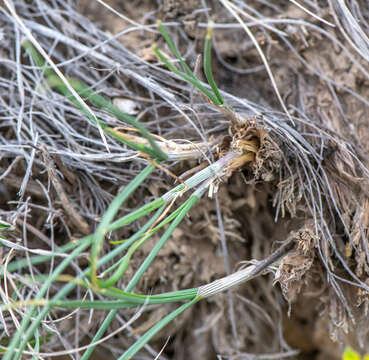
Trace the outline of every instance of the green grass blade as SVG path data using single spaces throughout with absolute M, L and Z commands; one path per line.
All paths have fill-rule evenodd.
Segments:
M 39 352 L 40 344 L 39 333 L 38 328 L 35 333 L 35 345 L 34 350 L 36 353 Z M 32 359 L 33 360 L 38 360 L 35 354 L 34 356 L 33 354 Z
M 107 99 L 91 90 L 87 85 L 80 81 L 75 79 L 68 79 L 69 83 L 77 93 L 96 106 L 105 109 L 118 119 L 139 130 L 142 136 L 148 140 L 152 148 L 148 148 L 144 145 L 131 142 L 119 135 L 119 132 L 111 128 L 101 121 L 98 122 L 102 129 L 108 134 L 116 139 L 125 143 L 129 146 L 134 148 L 135 150 L 142 151 L 160 160 L 166 160 L 168 157 L 159 147 L 154 139 L 145 127 L 130 115 L 124 113 L 117 108 Z M 86 112 L 76 100 L 64 83 L 55 75 L 47 77 L 47 81 L 50 86 L 55 88 L 66 97 L 73 101 L 76 107 L 83 111 L 90 120 L 96 123 L 92 116 Z
M 109 232 L 108 226 L 114 218 L 116 214 L 119 210 L 122 205 L 133 192 L 149 175 L 155 168 L 154 164 L 149 164 L 128 184 L 118 196 L 116 196 L 106 211 L 94 235 L 94 239 L 91 250 L 91 280 L 93 285 L 97 287 L 97 279 L 96 275 L 97 269 L 97 263 L 103 241 L 107 232 Z
M 49 300 L 43 299 L 35 300 L 15 301 L 10 304 L 2 305 L 0 307 L 1 311 L 8 311 L 11 309 L 26 307 L 31 307 L 46 306 L 50 308 L 56 307 L 67 308 L 95 309 L 102 310 L 120 309 L 132 307 L 136 307 L 140 305 L 156 305 L 191 300 L 197 295 L 199 288 L 189 289 L 184 291 L 153 295 L 143 295 L 126 292 L 116 288 L 104 289 L 100 291 L 103 295 L 117 300 Z
M 186 215 L 199 199 L 202 194 L 194 194 L 186 201 L 186 205 L 182 208 L 180 212 L 168 228 L 141 265 L 133 277 L 128 284 L 128 288 L 131 289 L 135 286 L 154 259 L 157 255 L 160 250 L 171 235 L 175 229 Z
M 135 234 L 131 238 L 131 243 L 129 240 L 120 246 L 116 249 L 112 251 L 112 254 L 120 248 L 124 249 L 128 247 L 134 241 L 135 241 L 151 227 L 159 217 L 163 209 L 159 208 L 153 217 Z M 91 342 L 94 343 L 100 340 L 100 339 L 104 334 L 106 330 L 111 323 L 115 318 L 119 309 L 115 309 L 111 310 L 105 318 Z M 96 345 L 89 347 L 83 354 L 80 360 L 88 360 L 94 350 Z M 132 290 L 131 288 L 127 287 L 124 290 L 128 292 Z M 103 262 L 104 258 L 100 261 Z
M 195 298 L 194 299 L 184 304 L 174 311 L 166 316 L 158 322 L 149 330 L 137 341 L 117 360 L 126 360 L 130 359 L 155 335 L 168 324 L 173 321 L 173 320 L 187 309 L 196 303 L 199 299 Z
M 178 223 L 173 222 L 156 245 L 153 250 L 149 255 L 150 259 L 146 258 L 144 262 L 129 283 L 125 289 L 125 291 L 129 292 L 133 290 L 133 289 L 156 255 L 156 254 L 164 244 L 179 223 L 201 196 L 202 194 L 198 193 L 193 198 L 189 204 L 188 202 L 186 209 L 182 209 L 182 213 L 178 215 L 176 219 Z M 100 327 L 98 331 L 93 338 L 92 342 L 98 341 L 103 335 L 110 324 L 114 319 L 116 315 L 118 310 L 111 310 Z M 81 358 L 81 360 L 88 360 L 92 353 L 95 348 L 94 346 L 86 350 L 86 351 Z M 181 216 L 181 218 L 178 217 Z
M 171 64 L 161 52 L 157 46 L 158 45 L 154 45 L 153 50 L 158 58 L 166 65 L 168 69 L 184 79 L 185 80 L 193 85 L 202 93 L 212 102 L 217 105 L 219 105 L 219 102 L 216 96 L 214 96 L 210 90 L 209 90 L 204 86 L 203 86 L 197 78 L 192 77 L 176 68 L 173 64 Z
M 8 223 L 0 220 L 0 231 L 3 230 L 10 229 L 12 227 L 11 224 Z
M 137 294 L 130 292 L 124 291 L 120 289 L 116 288 L 108 288 L 106 289 L 101 289 L 101 293 L 105 296 L 115 299 L 125 301 L 129 304 L 132 305 L 157 304 L 161 304 L 180 301 L 191 300 L 196 296 L 199 291 L 199 288 L 187 289 L 185 291 L 168 293 L 153 295 L 147 295 Z
M 45 60 L 32 44 L 30 41 L 24 41 L 22 45 L 23 47 L 30 56 L 36 65 L 41 69 L 44 74 L 46 78 L 55 74 L 53 70 L 52 71 L 48 65 L 47 67 Z
M 224 101 L 219 91 L 214 79 L 211 66 L 211 56 L 212 34 L 212 30 L 213 24 L 214 23 L 210 22 L 207 29 L 207 33 L 205 42 L 204 53 L 204 70 L 207 80 L 213 91 L 215 95 L 219 102 L 215 105 L 223 105 Z
M 10 342 L 8 349 L 2 360 L 18 360 L 19 357 L 14 358 L 15 349 L 18 345 L 19 350 L 19 354 L 22 352 L 34 332 L 38 327 L 43 318 L 48 314 L 50 307 L 45 306 L 33 320 L 28 330 L 27 327 L 35 311 L 31 308 L 22 321 L 20 328 Z M 98 267 L 103 265 L 110 261 L 127 248 L 131 244 L 135 241 L 146 231 L 150 228 L 160 215 L 158 211 L 153 218 L 148 221 L 144 226 L 125 243 L 116 248 L 99 260 Z M 59 271 L 58 272 L 51 282 L 56 280 L 60 273 L 71 261 L 88 247 L 89 243 L 82 243 L 77 249 L 74 250 L 69 258 L 64 260 L 54 271 Z M 66 296 L 69 292 L 73 290 L 76 285 L 76 282 L 70 282 L 54 296 L 53 300 L 59 300 Z M 36 298 L 41 299 L 47 290 L 44 285 L 40 290 L 36 296 Z M 76 278 L 79 279 L 89 274 L 91 269 L 89 266 L 83 273 Z M 18 343 L 21 337 L 23 337 L 19 347 Z M 60 271 L 59 267 L 64 267 Z
M 139 240 L 138 240 L 133 244 L 131 246 L 125 255 L 120 262 L 118 269 L 117 269 L 111 277 L 106 280 L 98 280 L 98 284 L 99 288 L 107 288 L 115 285 L 115 283 L 119 281 L 119 279 L 123 276 L 129 265 L 131 257 L 136 250 L 145 242 L 146 236 Z
M 91 343 L 95 343 L 100 340 L 113 320 L 114 320 L 117 314 L 119 309 L 112 309 L 105 318 L 103 322 L 100 326 L 98 330 L 95 335 L 91 341 Z M 94 346 L 89 346 L 89 347 L 83 354 L 81 358 L 81 360 L 88 360 L 95 349 L 96 345 L 92 345 Z
M 21 354 L 25 347 L 27 342 L 31 337 L 34 332 L 29 333 L 28 337 L 24 337 L 20 345 L 16 351 L 16 349 L 34 314 L 36 308 L 30 308 L 26 315 L 24 317 L 19 328 L 13 337 L 5 354 L 4 355 L 3 360 L 17 360 L 20 358 Z M 44 296 L 48 289 L 51 285 L 70 263 L 82 252 L 87 248 L 89 244 L 87 243 L 82 243 L 79 247 L 73 250 L 69 257 L 65 259 L 55 268 L 53 272 L 45 282 L 35 297 L 36 301 L 40 299 Z
M 156 167 L 154 165 L 150 164 L 132 181 L 129 184 L 112 202 L 104 216 L 94 236 L 94 241 L 93 246 L 95 246 L 94 253 L 95 258 L 91 259 L 91 269 L 95 270 L 95 275 L 96 277 L 97 259 L 99 252 L 98 246 L 101 246 L 101 243 L 104 237 L 104 233 L 107 226 L 115 215 L 124 201 Z M 85 242 L 73 251 L 69 257 L 63 260 L 45 282 L 36 296 L 35 300 L 41 299 L 44 295 L 51 283 L 54 282 L 64 269 L 69 265 L 71 261 L 89 246 L 89 242 Z M 32 316 L 35 311 L 31 308 L 23 320 L 19 331 L 17 331 L 10 344 L 8 350 L 4 356 L 4 360 L 11 360 L 16 347 L 21 337 L 29 323 Z M 24 351 L 25 343 L 24 339 L 20 347 L 20 351 Z M 21 353 L 19 351 L 14 359 L 18 360 Z M 95 268 L 92 267 L 93 260 Z
M 114 274 L 108 279 L 104 281 L 98 280 L 99 287 L 108 287 L 112 286 L 121 278 L 128 267 L 131 257 L 136 250 L 140 247 L 156 232 L 161 228 L 170 222 L 179 215 L 183 208 L 185 208 L 187 203 L 186 202 L 168 216 L 155 227 L 148 232 L 144 235 L 132 245 L 122 260 L 118 268 Z
M 194 86 L 208 98 L 211 102 L 217 106 L 221 106 L 224 105 L 224 101 L 219 91 L 214 79 L 211 67 L 211 44 L 213 23 L 210 21 L 207 31 L 204 50 L 204 71 L 208 82 L 213 91 L 213 93 L 203 86 L 183 59 L 173 42 L 165 27 L 159 22 L 159 30 L 160 30 L 169 47 L 186 72 L 180 71 L 177 67 L 170 63 L 156 45 L 152 46 L 156 55 L 167 67 L 171 71 L 175 73 Z
M 159 198 L 143 206 L 127 215 L 119 219 L 112 223 L 108 226 L 108 231 L 113 231 L 124 226 L 125 226 L 157 209 L 158 208 L 164 204 L 164 202 L 163 198 Z
M 168 224 L 169 223 L 175 218 L 176 218 L 179 214 L 186 206 L 187 202 L 186 202 L 182 204 L 174 211 L 149 232 L 148 231 L 147 236 L 151 236 L 155 233 L 161 228 Z
M 158 21 L 158 26 L 161 33 L 168 45 L 173 54 L 179 61 L 182 66 L 189 76 L 193 77 L 195 80 L 196 78 L 194 74 L 182 57 L 179 52 L 177 48 L 173 42 L 169 34 L 166 29 L 162 24 L 161 21 Z
M 165 304 L 187 300 L 192 300 L 196 295 L 196 290 L 190 295 L 186 296 L 182 296 L 182 298 L 175 297 L 167 299 L 153 298 L 149 296 L 145 299 L 139 303 L 135 303 L 130 301 L 122 300 L 105 300 L 107 301 L 99 300 L 89 300 L 81 301 L 77 300 L 55 301 L 49 301 L 48 304 L 51 308 L 54 307 L 77 309 L 86 309 L 105 310 L 122 309 L 136 307 L 140 305 L 156 305 Z
M 57 307 L 65 309 L 86 309 L 105 310 L 120 309 L 133 307 L 137 307 L 137 304 L 133 304 L 123 300 L 107 301 L 97 300 L 87 301 L 72 300 L 60 301 L 62 300 L 54 301 L 50 300 L 47 305 L 51 307 L 49 308 Z

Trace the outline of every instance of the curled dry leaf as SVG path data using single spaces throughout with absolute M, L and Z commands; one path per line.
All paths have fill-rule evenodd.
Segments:
M 275 276 L 275 281 L 279 282 L 283 293 L 285 297 L 290 303 L 295 300 L 305 284 L 309 281 L 309 277 L 305 276 L 312 266 L 315 258 L 315 247 L 318 239 L 312 230 L 313 227 L 311 222 L 309 222 L 295 233 L 291 235 L 297 243 L 295 250 L 291 252 L 281 260 L 279 267 Z

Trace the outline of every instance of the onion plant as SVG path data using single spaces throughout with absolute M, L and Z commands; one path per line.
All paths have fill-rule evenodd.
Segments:
M 28 40 L 22 44 L 32 60 L 42 70 L 48 86 L 62 94 L 79 108 L 93 125 L 99 126 L 106 134 L 137 151 L 148 159 L 149 163 L 115 198 L 107 209 L 94 233 L 45 253 L 34 255 L 26 259 L 14 260 L 0 266 L 0 275 L 6 286 L 8 274 L 25 268 L 30 264 L 34 265 L 47 262 L 54 257 L 62 259 L 50 275 L 35 275 L 32 280 L 43 284 L 33 298 L 21 301 L 15 291 L 11 301 L 4 303 L 0 306 L 1 312 L 23 308 L 27 310 L 15 334 L 6 346 L 2 360 L 18 360 L 25 354 L 37 355 L 40 344 L 39 326 L 49 312 L 55 307 L 67 309 L 90 309 L 110 311 L 80 359 L 85 360 L 89 359 L 97 343 L 101 339 L 120 309 L 172 303 L 178 303 L 178 307 L 159 321 L 122 354 L 119 360 L 130 359 L 156 334 L 164 327 L 187 309 L 206 297 L 213 296 L 260 274 L 269 266 L 280 259 L 293 245 L 288 244 L 266 259 L 255 263 L 240 271 L 200 287 L 159 294 L 136 294 L 134 288 L 155 259 L 161 249 L 184 218 L 202 197 L 217 186 L 220 179 L 248 161 L 252 161 L 257 150 L 257 143 L 252 141 L 244 144 L 242 150 L 231 149 L 225 154 L 219 155 L 214 162 L 159 197 L 124 216 L 117 218 L 118 212 L 154 170 L 166 161 L 199 156 L 198 147 L 170 149 L 165 140 L 152 134 L 132 116 L 124 113 L 113 105 L 109 100 L 93 91 L 80 80 L 68 79 L 70 86 L 86 101 L 93 106 L 101 107 L 134 130 L 137 135 L 130 135 L 125 131 L 107 125 L 104 121 L 93 116 L 81 106 L 70 90 L 53 70 L 47 66 L 43 58 Z M 214 80 L 211 68 L 211 44 L 212 32 L 211 23 L 208 28 L 204 48 L 204 72 L 208 83 L 204 84 L 197 77 L 180 54 L 165 27 L 160 22 L 158 26 L 172 53 L 182 68 L 175 66 L 162 52 L 156 44 L 152 47 L 161 63 L 178 76 L 191 84 L 214 106 L 227 116 L 231 122 L 237 122 L 240 118 L 225 102 Z M 151 251 L 128 282 L 124 290 L 116 287 L 117 283 L 125 274 L 136 251 L 149 239 L 162 228 L 166 228 Z M 133 235 L 121 242 L 116 242 L 114 248 L 107 255 L 101 256 L 101 250 L 108 234 L 118 230 L 136 221 L 148 217 L 146 223 Z M 89 253 L 89 264 L 80 275 L 74 277 L 67 275 L 65 271 L 75 259 L 88 249 Z M 70 299 L 71 294 L 77 285 L 103 296 L 103 300 Z M 45 295 L 54 282 L 67 283 L 50 299 L 46 299 Z M 185 192 L 190 192 L 190 196 L 174 209 L 175 200 L 180 199 Z M 11 242 L 1 235 L 0 242 L 6 246 L 11 246 Z M 1 228 L 5 228 L 9 225 L 0 223 Z M 111 266 L 106 269 L 106 264 L 112 262 Z

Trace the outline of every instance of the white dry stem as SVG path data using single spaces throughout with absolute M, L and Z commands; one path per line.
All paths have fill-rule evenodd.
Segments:
M 164 194 L 162 197 L 165 203 L 168 203 L 180 193 L 183 193 L 188 190 L 193 188 L 207 180 L 212 177 L 221 177 L 225 172 L 230 162 L 239 156 L 238 154 L 231 152 L 225 156 L 215 162 L 191 177 L 182 184 L 178 185 L 173 189 Z
M 123 20 L 129 23 L 142 29 L 147 31 L 154 32 L 149 26 L 146 26 L 143 24 L 138 23 L 126 16 L 116 10 L 104 1 L 102 0 L 94 0 L 97 2 L 108 9 L 111 12 Z
M 70 254 L 52 252 L 47 250 L 39 249 L 32 249 L 13 242 L 7 240 L 3 238 L 0 238 L 0 244 L 2 244 L 7 247 L 12 249 L 31 253 L 38 255 L 44 255 L 60 257 L 68 257 Z
M 208 284 L 199 287 L 197 294 L 198 297 L 203 298 L 211 296 L 222 292 L 229 289 L 234 286 L 252 279 L 255 275 L 251 277 L 250 276 L 256 266 L 252 264 L 251 266 L 220 279 L 218 279 Z
M 206 152 L 213 143 L 209 142 L 208 144 L 201 142 L 193 142 L 188 140 L 182 139 L 178 140 L 182 142 L 187 142 L 187 144 L 179 143 L 175 140 L 168 140 L 154 134 L 150 135 L 156 139 L 156 143 L 161 150 L 168 156 L 168 161 L 174 161 L 190 159 L 198 159 L 205 156 Z M 123 136 L 128 140 L 137 144 L 142 144 L 148 146 L 149 144 L 148 140 L 139 136 L 123 133 Z M 122 131 L 138 131 L 133 128 L 121 127 L 116 127 L 115 130 Z
M 295 0 L 288 0 L 298 7 L 311 16 L 315 18 L 329 26 L 334 27 L 335 27 L 335 25 L 324 19 L 320 17 L 316 14 L 300 4 Z
M 330 7 L 333 15 L 336 21 L 339 25 L 339 29 L 346 39 L 354 49 L 358 53 L 369 63 L 369 38 L 360 25 L 360 23 L 365 23 L 365 20 L 363 19 L 359 22 L 354 17 L 343 0 L 329 0 Z M 340 16 L 336 13 L 337 11 Z M 344 30 L 346 26 L 346 31 Z
M 272 21 L 275 19 L 267 18 L 258 19 L 243 11 L 243 15 L 247 18 L 251 19 L 252 21 L 245 23 L 248 27 L 258 26 L 262 26 L 279 35 L 283 36 L 287 36 L 289 35 L 285 32 L 280 30 L 273 26 L 267 24 L 270 22 L 274 22 Z M 213 23 L 213 28 L 220 28 L 237 27 L 240 25 L 236 24 L 225 24 Z M 203 28 L 207 28 L 209 27 L 209 23 L 203 23 L 199 22 L 198 26 Z
M 52 68 L 75 98 L 76 98 L 79 103 L 95 120 L 99 130 L 101 136 L 108 152 L 110 152 L 109 147 L 107 143 L 106 138 L 101 127 L 98 123 L 96 116 L 90 108 L 73 88 L 69 83 L 67 79 L 54 63 L 39 43 L 30 31 L 25 25 L 22 20 L 18 15 L 15 10 L 13 6 L 8 0 L 4 0 L 7 7 L 20 27 L 45 60 L 49 63 Z
M 208 297 L 224 291 L 229 289 L 241 283 L 248 281 L 257 276 L 264 273 L 268 270 L 272 271 L 276 271 L 276 268 L 272 265 L 279 261 L 282 258 L 290 251 L 294 248 L 295 244 L 293 237 L 286 242 L 278 249 L 274 252 L 268 257 L 260 261 L 254 260 L 249 261 L 247 262 L 253 264 L 243 269 L 232 274 L 222 278 L 214 281 L 209 284 L 201 286 L 198 289 L 197 296 L 200 298 Z
M 295 124 L 282 98 L 271 70 L 268 62 L 261 48 L 253 34 L 247 26 L 246 24 L 241 18 L 236 11 L 237 11 L 245 16 L 245 12 L 234 4 L 227 0 L 220 0 L 221 2 L 227 9 L 237 20 L 248 35 L 254 44 L 264 64 L 267 71 L 269 77 L 272 83 L 273 88 L 282 107 L 284 111 L 293 125 Z

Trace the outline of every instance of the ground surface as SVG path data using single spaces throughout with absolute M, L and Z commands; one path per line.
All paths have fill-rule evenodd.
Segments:
M 188 311 L 161 332 L 150 344 L 157 351 L 171 337 L 162 355 L 169 359 L 215 359 L 218 353 L 229 359 L 255 359 L 250 354 L 274 354 L 294 348 L 301 351 L 295 359 L 339 359 L 346 344 L 369 351 L 369 342 L 364 324 L 367 320 L 365 294 L 343 282 L 339 284 L 352 310 L 351 319 L 328 279 L 322 259 L 328 259 L 329 267 L 341 277 L 350 279 L 327 241 L 315 233 L 313 217 L 302 184 L 309 186 L 308 176 L 298 179 L 286 176 L 283 171 L 266 167 L 267 160 L 293 164 L 293 155 L 275 131 L 271 136 L 282 153 L 280 157 L 260 154 L 260 170 L 250 166 L 236 173 L 219 188 L 218 199 L 227 241 L 229 266 L 233 272 L 243 260 L 264 258 L 293 232 L 298 232 L 300 248 L 280 267 L 280 282 L 273 286 L 274 276 L 270 274 L 239 287 L 227 296 L 220 295 L 203 302 Z M 291 114 L 299 119 L 296 131 L 321 152 L 332 194 L 323 194 L 323 215 L 330 235 L 350 268 L 361 281 L 367 282 L 369 269 L 367 255 L 369 216 L 368 158 L 369 150 L 369 96 L 368 63 L 350 44 L 338 27 L 332 28 L 290 3 L 248 1 L 245 10 L 256 17 L 292 20 L 275 26 L 288 34 L 288 42 L 284 42 L 274 32 L 259 26 L 250 27 L 267 58 L 282 98 Z M 215 199 L 204 198 L 178 228 L 145 275 L 136 290 L 143 293 L 172 291 L 210 282 L 227 274 L 220 234 Z M 36 154 L 31 176 L 19 201 L 19 192 L 28 164 L 23 154 L 10 151 L 0 159 L 1 173 L 18 159 L 1 183 L 3 215 L 15 220 L 20 232 L 24 229 L 25 207 L 28 215 L 28 246 L 48 248 L 51 240 L 60 243 L 83 234 L 76 229 L 52 188 L 40 154 Z M 255 103 L 268 114 L 284 114 L 255 46 L 241 27 L 214 29 L 213 71 L 219 88 L 237 97 Z M 202 53 L 208 16 L 218 24 L 237 24 L 236 20 L 218 1 L 199 1 L 164 1 L 138 1 L 109 1 L 109 5 L 129 19 L 142 24 L 154 24 L 157 19 L 176 25 L 169 28 L 191 67 L 195 66 L 197 54 Z M 130 161 L 83 164 L 66 153 L 57 155 L 66 166 L 56 165 L 66 191 L 92 230 L 119 187 L 141 168 L 144 161 L 137 158 Z M 83 77 L 90 68 L 96 81 L 103 75 L 107 77 L 97 88 L 109 97 L 123 96 L 136 101 L 141 119 L 150 129 L 168 138 L 185 138 L 198 141 L 198 135 L 174 109 L 164 104 L 158 96 L 121 70 L 112 75 L 88 56 L 80 60 Z M 136 26 L 131 22 L 120 18 L 98 2 L 81 1 L 76 10 L 98 27 L 113 35 Z M 223 118 L 209 107 L 197 93 L 193 91 L 182 103 L 196 103 L 194 120 L 200 122 L 208 139 L 228 133 Z M 156 41 L 163 50 L 166 46 L 159 34 L 141 29 L 124 33 L 118 39 L 128 51 L 148 61 L 152 61 L 151 44 Z M 133 208 L 173 187 L 173 178 L 158 171 L 126 206 Z M 78 321 L 80 344 L 87 343 L 105 316 L 95 313 L 93 322 L 88 321 L 89 311 L 81 311 Z M 118 358 L 119 348 L 127 347 L 132 341 L 121 333 L 96 350 L 93 360 L 112 355 Z M 169 306 L 150 310 L 135 325 L 134 334 L 141 334 L 169 310 Z M 136 253 L 128 278 L 150 251 L 155 241 L 155 237 Z M 330 23 L 335 21 L 330 6 L 323 1 L 313 12 Z M 64 141 L 58 130 L 38 125 L 47 134 L 55 133 L 55 142 L 46 140 L 47 146 L 56 148 Z M 84 129 L 77 115 L 69 108 L 61 111 L 71 126 Z M 197 160 L 173 164 L 170 169 L 178 175 L 197 165 Z M 0 129 L 8 143 L 17 143 L 15 125 Z M 66 47 L 59 49 L 57 62 L 77 55 Z M 167 89 L 179 96 L 185 87 L 170 82 Z M 363 18 L 368 21 L 368 5 L 358 1 Z M 97 129 L 88 129 L 85 134 L 100 141 Z M 250 118 L 257 112 L 236 104 Z M 66 64 L 65 71 L 77 77 L 79 72 Z M 62 327 L 76 327 L 76 320 L 72 317 Z M 131 62 L 128 68 L 139 73 L 140 64 Z M 322 146 L 318 134 L 328 134 Z M 135 313 L 124 311 L 121 318 L 128 318 Z M 50 226 L 50 207 L 56 222 Z M 104 146 L 99 142 L 96 153 L 103 152 Z M 46 17 L 35 20 L 47 26 Z M 3 69 L 2 78 L 9 77 L 8 69 Z M 118 319 L 110 330 L 121 326 Z M 336 200 L 335 206 L 331 206 L 327 198 Z M 80 37 L 89 36 L 88 28 Z M 129 236 L 130 229 L 120 237 Z

